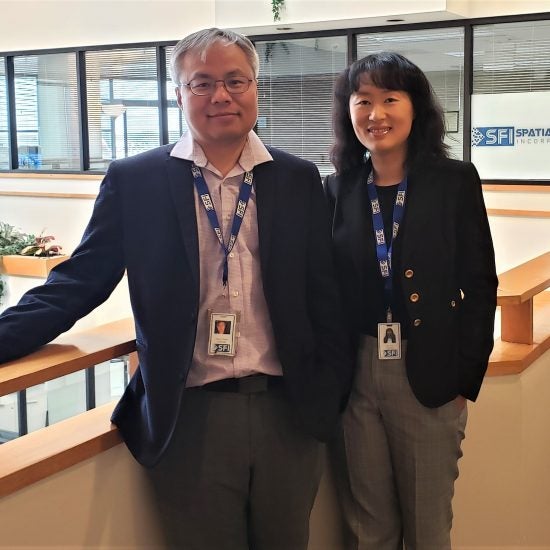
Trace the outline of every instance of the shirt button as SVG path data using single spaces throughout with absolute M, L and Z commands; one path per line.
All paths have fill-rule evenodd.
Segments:
M 456 307 L 456 303 L 455 300 L 452 300 L 451 303 L 451 307 L 454 307 L 452 308 Z
M 413 321 L 413 325 L 416 327 L 420 326 L 422 322 L 421 319 L 416 319 Z
M 227 214 L 226 216 L 225 214 L 225 218 L 226 220 L 230 220 L 231 218 L 231 214 Z
M 412 293 L 409 298 L 411 302 L 415 303 L 418 302 L 418 301 L 420 297 L 418 293 Z
M 239 296 L 239 292 L 237 291 L 233 291 L 233 295 L 234 297 L 238 297 Z
M 230 258 L 233 258 L 234 257 L 234 253 L 232 252 L 230 252 L 229 255 Z
M 405 272 L 405 277 L 409 279 L 413 277 L 414 273 L 415 272 L 411 269 L 407 269 Z

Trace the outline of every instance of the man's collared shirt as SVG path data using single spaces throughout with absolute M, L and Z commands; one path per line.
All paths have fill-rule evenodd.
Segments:
M 220 379 L 245 376 L 257 373 L 282 376 L 282 369 L 277 355 L 272 327 L 263 290 L 260 265 L 256 197 L 256 193 L 253 189 L 235 246 L 228 257 L 229 277 L 226 288 L 222 283 L 224 253 L 211 225 L 195 188 L 195 208 L 197 219 L 199 247 L 200 291 L 199 313 L 195 346 L 192 362 L 186 384 L 187 387 L 200 386 Z M 194 141 L 190 132 L 186 132 L 171 151 L 172 156 L 192 161 L 201 169 L 212 199 L 224 237 L 224 243 L 228 242 L 237 200 L 244 173 L 265 162 L 274 160 L 256 134 L 251 131 L 238 162 L 225 177 L 209 162 L 199 144 Z M 209 323 L 209 311 L 216 313 L 241 313 L 237 329 L 237 349 L 234 357 L 208 355 Z

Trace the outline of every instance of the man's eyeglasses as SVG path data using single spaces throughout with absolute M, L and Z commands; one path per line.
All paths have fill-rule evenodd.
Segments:
M 215 92 L 217 83 L 221 82 L 229 94 L 241 94 L 245 92 L 249 89 L 253 79 L 248 79 L 244 77 L 236 76 L 238 77 L 230 77 L 220 80 L 216 80 L 208 78 L 199 78 L 193 79 L 183 86 L 187 86 L 194 95 L 201 96 L 213 95 Z

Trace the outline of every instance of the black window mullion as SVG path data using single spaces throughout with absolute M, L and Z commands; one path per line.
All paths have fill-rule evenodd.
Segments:
M 85 381 L 86 403 L 86 410 L 90 410 L 96 408 L 95 379 L 95 367 L 93 366 L 85 369 Z
M 473 91 L 473 25 L 467 24 L 464 28 L 464 70 L 463 95 L 464 99 L 463 118 L 463 160 L 467 161 L 471 161 L 471 99 Z
M 165 47 L 157 46 L 156 51 L 157 73 L 158 94 L 159 116 L 159 131 L 160 143 L 161 145 L 168 144 L 169 140 L 168 123 L 168 116 L 167 112 L 168 106 L 166 91 L 167 72 L 166 71 L 166 52 Z
M 18 423 L 19 436 L 22 436 L 28 434 L 28 424 L 27 407 L 26 388 L 17 392 Z
M 87 92 L 86 73 L 85 51 L 82 50 L 77 52 L 77 82 L 78 100 L 80 127 L 80 171 L 88 171 L 90 167 L 89 135 L 88 122 Z
M 347 33 L 347 64 L 348 66 L 357 60 L 357 34 L 349 30 Z
M 15 81 L 14 60 L 14 56 L 7 56 L 5 59 L 5 72 L 7 79 L 7 89 L 6 89 L 8 109 L 9 148 L 10 153 L 9 162 L 9 167 L 11 170 L 15 170 L 19 168 L 16 118 L 15 89 Z

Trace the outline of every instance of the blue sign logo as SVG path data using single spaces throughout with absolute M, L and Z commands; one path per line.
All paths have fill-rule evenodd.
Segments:
M 514 146 L 514 127 L 475 127 L 472 131 L 472 146 L 482 147 L 483 146 Z

